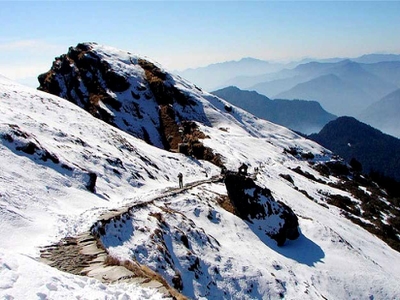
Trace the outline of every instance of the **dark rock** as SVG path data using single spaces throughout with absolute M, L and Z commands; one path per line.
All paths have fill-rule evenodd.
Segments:
M 183 154 L 188 155 L 189 153 L 189 145 L 186 143 L 179 143 L 178 146 L 178 152 Z
M 183 234 L 181 237 L 181 240 L 185 247 L 189 249 L 190 249 L 189 245 L 189 241 L 187 236 Z
M 129 88 L 130 84 L 125 77 L 113 71 L 109 64 L 98 57 L 91 49 L 90 44 L 79 44 L 75 47 L 70 47 L 67 54 L 64 54 L 56 58 L 50 70 L 46 73 L 39 75 L 38 79 L 40 84 L 38 89 L 58 96 L 66 99 L 78 105 L 88 111 L 94 116 L 107 122 L 113 125 L 113 117 L 105 110 L 100 107 L 100 101 L 118 111 L 121 107 L 121 103 L 112 97 L 107 93 L 107 89 L 116 92 L 122 92 Z M 61 86 L 66 88 L 61 89 Z
M 90 172 L 88 175 L 88 181 L 86 185 L 86 187 L 90 192 L 94 193 L 96 192 L 96 188 L 95 187 L 97 178 L 97 174 Z
M 178 273 L 176 273 L 172 279 L 173 287 L 178 290 L 180 291 L 183 290 L 183 282 L 180 274 Z
M 204 155 L 205 147 L 201 142 L 194 142 L 192 145 L 192 155 L 197 158 L 200 159 L 204 159 Z
M 293 178 L 288 174 L 279 174 L 279 176 L 285 179 L 291 183 L 294 184 Z
M 126 78 L 110 70 L 108 70 L 105 74 L 104 78 L 108 87 L 113 91 L 116 92 L 122 92 L 128 89 L 130 85 Z
M 298 225 L 298 219 L 290 207 L 279 201 L 275 201 L 269 189 L 258 186 L 250 177 L 242 176 L 232 172 L 227 172 L 225 179 L 225 183 L 229 198 L 239 217 L 252 223 L 256 220 L 264 220 L 268 223 L 272 215 L 278 216 L 283 221 L 278 224 L 267 224 L 277 226 L 270 231 L 265 233 L 276 240 L 279 246 L 283 245 L 286 239 L 295 239 L 299 237 Z
M 27 154 L 33 155 L 39 148 L 36 144 L 32 142 L 28 142 L 28 143 L 22 146 L 15 148 L 18 150 L 22 151 Z
M 12 136 L 10 134 L 6 133 L 4 134 L 2 134 L 1 137 L 3 139 L 10 143 L 12 143 L 14 140 Z
M 54 154 L 49 152 L 46 150 L 44 150 L 44 154 L 41 157 L 42 160 L 47 161 L 49 158 L 53 163 L 58 164 L 60 162 L 59 158 Z
M 224 108 L 227 112 L 232 112 L 232 106 L 229 106 L 225 105 Z

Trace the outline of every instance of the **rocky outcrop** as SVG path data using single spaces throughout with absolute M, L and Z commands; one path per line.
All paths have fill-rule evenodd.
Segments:
M 50 70 L 38 77 L 40 84 L 38 89 L 61 97 L 81 107 L 94 116 L 150 144 L 164 149 L 178 152 L 183 149 L 182 153 L 210 161 L 218 165 L 222 165 L 220 157 L 209 148 L 205 147 L 200 141 L 205 135 L 197 134 L 200 132 L 195 122 L 200 122 L 209 126 L 209 122 L 200 103 L 189 93 L 185 92 L 177 87 L 174 78 L 155 64 L 145 59 L 137 57 L 128 53 L 113 53 L 111 49 L 101 47 L 93 43 L 85 43 L 69 48 L 68 52 L 56 58 Z M 193 132 L 187 132 L 187 128 L 195 128 L 197 135 L 193 139 Z
M 112 107 L 115 110 L 121 110 L 121 103 L 111 96 L 108 90 L 115 92 L 122 92 L 128 89 L 130 85 L 127 78 L 115 72 L 107 61 L 103 60 L 92 51 L 90 45 L 86 44 L 79 44 L 75 47 L 70 47 L 68 53 L 55 58 L 51 69 L 46 73 L 39 75 L 38 79 L 40 84 L 38 89 L 64 98 L 78 105 L 88 111 L 94 116 L 107 122 L 114 125 L 113 114 L 101 104 Z
M 159 105 L 171 105 L 175 102 L 182 106 L 196 106 L 197 102 L 193 100 L 187 95 L 181 92 L 181 91 L 169 82 L 174 81 L 169 74 L 163 71 L 158 67 L 154 64 L 144 59 L 138 59 L 138 64 L 142 67 L 145 72 L 145 76 L 152 92 L 156 100 Z
M 140 138 L 153 145 L 167 149 L 172 146 L 167 143 L 168 138 L 165 134 L 165 123 L 169 121 L 166 117 L 171 117 L 176 127 L 181 118 L 172 106 L 176 103 L 183 107 L 196 106 L 196 102 L 192 100 L 173 85 L 172 77 L 152 63 L 146 60 L 132 56 L 127 59 L 117 58 L 96 48 L 96 44 L 92 43 L 79 44 L 75 47 L 70 47 L 67 53 L 55 58 L 51 69 L 46 73 L 39 75 L 38 79 L 40 84 L 38 89 L 58 96 L 68 100 L 83 108 L 96 117 L 135 136 Z
M 299 236 L 298 225 L 298 219 L 290 207 L 283 203 L 274 199 L 269 189 L 258 186 L 250 177 L 228 172 L 225 178 L 225 183 L 230 201 L 235 209 L 236 214 L 243 219 L 253 224 L 257 223 L 258 227 L 262 227 L 265 234 L 276 240 L 279 246 L 283 245 L 286 239 L 297 239 Z

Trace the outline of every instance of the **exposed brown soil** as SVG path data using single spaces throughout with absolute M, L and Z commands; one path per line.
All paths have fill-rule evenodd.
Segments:
M 218 198 L 217 199 L 218 204 L 224 209 L 229 212 L 235 215 L 239 216 L 238 212 L 237 212 L 235 207 L 232 203 L 228 196 L 222 195 Z
M 164 147 L 168 150 L 174 149 L 178 149 L 178 144 L 182 143 L 182 139 L 181 135 L 179 131 L 179 127 L 175 120 L 175 113 L 171 106 L 167 105 L 162 105 L 160 108 L 160 117 L 161 125 L 162 137 L 164 137 Z

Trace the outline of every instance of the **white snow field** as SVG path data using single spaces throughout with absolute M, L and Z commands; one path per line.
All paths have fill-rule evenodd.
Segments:
M 102 240 L 110 254 L 121 259 L 135 259 L 163 275 L 170 283 L 177 272 L 181 275 L 184 296 L 198 299 L 400 299 L 400 254 L 378 238 L 345 218 L 336 207 L 326 204 L 321 192 L 345 195 L 357 201 L 348 193 L 308 179 L 289 169 L 298 167 L 318 178 L 323 178 L 308 162 L 284 153 L 285 148 L 296 147 L 307 153 L 313 153 L 315 163 L 332 159 L 329 151 L 285 128 L 257 118 L 234 106 L 232 113 L 223 109 L 226 102 L 199 89 L 179 77 L 173 76 L 175 86 L 197 102 L 199 110 L 206 115 L 209 123 L 198 123 L 200 130 L 209 136 L 203 143 L 221 155 L 228 169 L 236 170 L 242 161 L 260 169 L 255 183 L 271 190 L 273 197 L 289 206 L 299 218 L 300 237 L 280 247 L 259 230 L 269 224 L 245 221 L 225 210 L 216 201 L 227 193 L 224 183 L 208 183 L 157 199 L 147 205 L 135 206 L 131 217 L 122 221 L 111 221 Z M 101 214 L 111 209 L 149 201 L 178 186 L 177 175 L 182 171 L 185 184 L 202 180 L 220 173 L 220 169 L 210 163 L 159 149 L 97 119 L 68 101 L 18 84 L 0 76 L 0 299 L 159 299 L 163 296 L 150 289 L 119 283 L 107 285 L 91 278 L 64 273 L 38 261 L 41 248 L 67 236 L 73 236 L 89 229 Z M 119 50 L 93 44 L 94 50 L 118 71 L 133 74 L 131 79 L 146 85 L 142 70 L 123 64 L 136 57 Z M 86 187 L 89 173 L 97 173 L 96 192 L 90 192 Z M 291 174 L 294 185 L 283 178 L 279 174 Z M 306 191 L 315 201 L 308 199 L 301 190 Z M 332 177 L 323 180 L 334 182 L 339 179 Z M 148 127 L 153 126 L 149 117 Z M 181 237 L 187 236 L 187 244 Z

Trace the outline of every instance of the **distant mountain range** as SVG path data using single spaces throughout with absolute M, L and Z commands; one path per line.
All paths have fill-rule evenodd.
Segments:
M 361 102 L 364 101 L 369 104 L 373 102 L 373 98 L 363 91 L 341 79 L 337 76 L 332 74 L 324 75 L 303 83 L 301 83 L 292 88 L 287 91 L 278 94 L 277 97 L 289 99 L 312 99 L 319 102 L 324 108 L 339 115 L 352 115 L 358 112 L 367 106 Z M 354 101 L 354 99 L 362 99 L 359 101 Z
M 253 58 L 244 58 L 238 61 L 230 61 L 208 65 L 209 66 L 192 69 L 187 69 L 183 71 L 176 72 L 181 76 L 208 91 L 211 91 L 227 85 L 223 84 L 230 79 L 237 76 L 253 76 L 278 71 L 284 68 L 285 64 L 273 63 L 266 61 Z
M 399 115 L 400 109 L 400 89 L 395 91 L 384 97 L 379 101 L 372 104 L 367 108 L 363 111 L 362 111 L 358 117 L 360 120 L 389 134 L 400 138 L 400 119 Z
M 279 85 L 276 80 L 264 83 L 259 83 L 250 88 L 272 97 L 291 99 L 299 99 L 316 100 L 327 110 L 339 115 L 350 115 L 354 116 L 374 102 L 397 89 L 400 85 L 400 62 L 368 64 L 361 64 L 348 60 L 335 63 L 310 63 L 301 65 L 286 73 L 288 77 L 279 79 Z M 275 94 L 271 94 L 266 91 L 273 86 L 276 88 L 270 90 Z M 277 75 L 281 78 L 283 72 Z
M 330 122 L 317 134 L 310 135 L 309 138 L 313 140 L 349 161 L 354 158 L 362 164 L 363 172 L 368 173 L 372 171 L 378 172 L 385 176 L 400 180 L 400 140 L 389 135 L 385 134 L 378 130 L 351 117 L 340 117 L 335 120 Z
M 241 89 L 254 90 L 270 98 L 301 99 L 318 101 L 324 109 L 338 115 L 349 115 L 356 116 L 364 109 L 400 87 L 400 55 L 392 54 L 371 54 L 351 59 L 336 58 L 311 61 L 307 59 L 299 62 L 293 62 L 289 64 L 272 64 L 264 61 L 249 59 L 236 62 L 228 62 L 197 69 L 192 69 L 180 72 L 181 76 L 185 77 L 207 89 L 211 87 L 218 89 L 229 86 L 236 86 Z M 246 66 L 250 61 L 252 65 L 252 69 Z M 257 74 L 251 70 L 258 70 Z M 255 67 L 258 63 L 260 68 Z M 236 67 L 233 71 L 232 66 Z
M 212 93 L 236 106 L 240 107 L 256 116 L 264 119 L 284 126 L 299 132 L 307 134 L 318 132 L 326 124 L 337 117 L 325 111 L 318 102 L 313 101 L 293 100 L 295 101 L 279 99 L 272 100 L 265 96 L 253 91 L 246 91 L 232 86 L 212 92 Z
M 249 57 L 238 60 L 234 60 L 212 64 L 204 67 L 192 68 L 174 72 L 186 79 L 191 81 L 197 85 L 208 91 L 214 90 L 229 86 L 247 87 L 252 85 L 256 82 L 262 82 L 270 80 L 270 74 L 275 79 L 275 73 L 284 70 L 289 70 L 299 65 L 317 61 L 323 63 L 333 63 L 345 60 L 342 58 L 316 59 L 306 58 L 298 61 L 294 61 L 285 63 L 262 60 L 254 58 Z
M 351 59 L 354 61 L 360 63 L 368 63 L 368 64 L 372 63 L 383 62 L 400 61 L 400 55 L 398 54 L 365 54 L 367 55 L 363 55 L 357 58 Z

